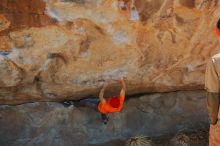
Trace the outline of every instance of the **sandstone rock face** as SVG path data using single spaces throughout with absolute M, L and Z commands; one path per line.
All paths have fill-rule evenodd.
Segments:
M 45 15 L 45 4 L 43 0 L 34 1 L 30 0 L 22 0 L 22 2 L 18 0 L 13 1 L 9 0 L 5 0 L 0 3 L 0 15 L 1 13 L 0 19 L 0 35 L 5 35 L 14 30 L 18 30 L 31 27 L 37 27 L 55 23 L 56 21 L 49 17 L 50 16 Z M 3 31 L 1 28 L 1 25 L 4 25 L 4 23 L 1 23 L 2 19 L 1 20 L 1 16 L 4 16 L 10 23 L 10 27 L 9 27 Z
M 164 92 L 178 90 L 187 90 L 202 89 L 204 84 L 204 76 L 205 64 L 208 58 L 219 50 L 219 46 L 214 31 L 215 24 L 219 16 L 219 2 L 214 0 L 209 1 L 201 0 L 138 0 L 134 1 L 126 0 L 123 4 L 116 0 L 56 0 L 34 1 L 26 0 L 22 3 L 15 1 L 6 0 L 0 4 L 0 34 L 0 104 L 11 104 L 22 103 L 32 101 L 57 101 L 67 99 L 80 99 L 90 95 L 97 96 L 104 79 L 110 79 L 109 93 L 113 94 L 117 94 L 120 87 L 117 82 L 114 81 L 120 73 L 126 77 L 127 89 L 127 94 L 131 95 L 136 93 L 157 92 Z
M 79 107 L 65 108 L 62 104 L 49 102 L 31 103 L 13 106 L 0 105 L 0 145 L 17 146 L 23 145 L 34 146 L 42 145 L 53 146 L 66 146 L 75 145 L 80 146 L 102 144 L 110 141 L 125 140 L 131 137 L 143 135 L 147 137 L 174 134 L 182 130 L 191 131 L 198 129 L 208 129 L 208 117 L 205 105 L 205 92 L 200 90 L 198 91 L 185 91 L 178 92 L 146 95 L 127 99 L 122 112 L 113 114 L 109 114 L 109 121 L 107 125 L 104 125 L 101 121 L 101 116 L 96 110 L 91 107 Z M 178 137 L 173 142 L 183 142 Z

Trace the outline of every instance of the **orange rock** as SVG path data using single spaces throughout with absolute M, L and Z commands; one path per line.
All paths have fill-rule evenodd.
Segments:
M 50 101 L 56 101 L 66 99 L 80 99 L 90 95 L 97 95 L 104 79 L 110 79 L 110 93 L 117 93 L 118 86 L 114 81 L 120 73 L 126 75 L 127 91 L 127 95 L 146 92 L 164 92 L 176 90 L 186 90 L 203 89 L 204 83 L 204 72 L 207 59 L 220 50 L 214 31 L 218 14 L 219 8 L 214 1 L 207 2 L 207 4 L 197 1 L 192 5 L 188 0 L 172 2 L 168 0 L 164 1 L 151 0 L 153 1 L 138 0 L 134 3 L 140 17 L 140 21 L 132 22 L 120 12 L 117 1 L 108 0 L 94 1 L 86 1 L 80 2 L 51 0 L 45 1 L 24 1 L 24 3 L 12 3 L 6 0 L 5 3 L 0 4 L 4 15 L 11 23 L 10 28 L 1 32 L 9 31 L 0 38 L 0 53 L 3 52 L 0 57 L 7 59 L 20 69 L 18 73 L 16 68 L 9 67 L 8 72 L 0 73 L 0 79 L 7 75 L 7 80 L 0 82 L 0 91 L 6 95 L 0 97 L 0 103 L 8 103 L 6 98 L 12 90 L 17 99 L 14 103 L 39 100 Z M 50 26 L 51 19 L 56 19 L 59 23 Z M 11 79 L 17 79 L 18 77 L 23 77 L 12 84 Z M 36 8 L 27 9 L 29 5 L 35 5 L 36 2 Z M 4 52 L 10 52 L 6 56 Z M 7 5 L 9 10 L 5 11 Z M 16 31 L 11 28 L 17 28 Z
M 3 14 L 0 14 L 0 32 L 3 30 L 7 29 L 10 25 L 10 23 L 5 17 Z
M 56 23 L 56 21 L 46 15 L 45 14 L 45 3 L 41 0 L 36 1 L 24 0 L 22 2 L 18 1 L 13 1 L 7 0 L 0 2 L 0 13 L 3 14 L 6 19 L 11 23 L 7 24 L 4 32 L 0 32 L 0 34 L 6 34 L 9 32 L 7 31 L 14 30 L 21 29 L 21 28 L 34 26 L 38 27 Z M 3 30 L 0 24 L 0 31 Z M 1 20 L 2 15 L 0 17 L 0 22 Z M 5 30 L 6 29 L 8 29 L 8 28 L 11 30 Z M 10 24 L 10 28 L 9 25 Z

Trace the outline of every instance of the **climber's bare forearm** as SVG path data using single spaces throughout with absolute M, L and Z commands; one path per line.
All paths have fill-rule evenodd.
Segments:
M 126 97 L 125 96 L 126 85 L 124 80 L 121 80 L 122 86 L 122 88 L 120 92 L 120 96 Z
M 101 102 L 105 102 L 104 96 L 105 88 L 104 86 L 100 91 L 99 95 L 99 99 Z
M 101 90 L 100 91 L 99 95 L 99 99 L 101 102 L 105 102 L 104 95 L 105 89 L 108 85 L 108 81 L 106 79 Z

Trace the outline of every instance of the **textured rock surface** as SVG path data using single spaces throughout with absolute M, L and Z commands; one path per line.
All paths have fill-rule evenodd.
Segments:
M 161 92 L 179 90 L 187 90 L 202 89 L 204 84 L 204 72 L 205 64 L 208 58 L 219 50 L 219 46 L 213 30 L 220 11 L 219 2 L 215 0 L 208 1 L 204 0 L 137 0 L 134 4 L 139 15 L 139 20 L 135 21 L 130 21 L 130 15 L 132 3 L 128 0 L 126 0 L 127 7 L 121 9 L 117 0 L 44 0 L 34 1 L 24 0 L 22 3 L 17 0 L 13 1 L 7 0 L 1 2 L 0 7 L 0 42 L 0 104 L 11 104 L 22 103 L 32 101 L 57 101 L 65 99 L 80 99 L 90 95 L 97 95 L 100 87 L 104 79 L 115 79 L 120 72 L 126 76 L 127 88 L 127 94 L 132 94 L 150 92 Z M 110 81 L 110 93 L 117 93 L 118 86 L 114 81 Z
M 49 24 L 53 24 L 57 21 L 44 14 L 46 13 L 45 12 L 45 7 L 46 5 L 44 1 L 42 0 L 36 0 L 38 1 L 32 0 L 21 0 L 23 1 L 15 0 L 5 0 L 0 2 L 0 14 L 6 18 L 10 23 L 10 27 L 4 29 L 4 32 L 1 28 L 3 25 L 4 27 L 4 23 L 1 23 L 2 20 L 0 15 L 0 34 L 1 35 L 5 35 L 7 34 L 11 31 L 25 29 L 23 28 L 35 27 L 44 26 Z
M 178 92 L 159 94 L 154 94 L 128 99 L 121 113 L 118 113 L 109 115 L 110 119 L 107 125 L 101 124 L 99 113 L 90 107 L 81 107 L 65 108 L 62 104 L 56 103 L 31 103 L 14 106 L 10 106 L 0 105 L 0 145 L 17 146 L 21 146 L 25 145 L 32 146 L 32 145 L 63 146 L 75 145 L 79 146 L 105 143 L 109 141 L 120 143 L 119 139 L 124 140 L 130 137 L 139 135 L 152 136 L 156 136 L 174 134 L 180 131 L 190 131 L 208 127 L 208 118 L 205 106 L 205 95 L 204 91 L 184 91 Z
M 150 143 L 143 146 L 207 146 L 208 144 L 208 129 L 201 129 L 193 132 L 190 132 L 182 131 L 175 135 L 170 135 L 155 137 L 146 137 L 146 140 Z M 114 140 L 112 144 L 108 146 L 113 146 L 115 145 L 120 146 L 124 146 L 125 144 L 119 141 L 117 144 Z M 141 136 L 135 136 L 138 138 Z M 131 138 L 136 138 L 134 137 L 133 137 Z M 128 141 L 127 139 L 126 143 Z M 105 144 L 109 144 L 107 143 L 106 143 Z M 104 146 L 106 145 L 102 145 Z

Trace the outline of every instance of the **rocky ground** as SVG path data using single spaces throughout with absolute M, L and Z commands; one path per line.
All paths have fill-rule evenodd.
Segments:
M 202 129 L 204 130 L 199 130 L 192 132 L 182 132 L 178 134 L 174 135 L 170 135 L 157 137 L 153 137 L 149 138 L 151 144 L 145 146 L 208 146 L 208 129 Z M 94 146 L 124 146 L 126 143 L 126 141 L 122 140 L 117 140 L 98 145 L 91 145 Z
M 23 104 L 14 106 L 2 105 L 0 107 L 0 145 L 17 146 L 21 146 L 25 145 L 32 146 L 44 145 L 51 146 L 63 146 L 76 145 L 80 146 L 89 145 L 98 145 L 102 144 L 106 145 L 114 143 L 122 144 L 130 137 L 142 135 L 150 137 L 154 137 L 163 136 L 153 140 L 160 145 L 165 143 L 169 144 L 170 139 L 175 135 L 181 131 L 187 131 L 185 132 L 196 131 L 199 129 L 205 129 L 207 132 L 208 122 L 208 118 L 205 99 L 205 92 L 201 90 L 197 91 L 183 91 L 159 94 L 159 93 L 129 97 L 127 97 L 123 110 L 121 112 L 109 115 L 109 121 L 107 125 L 105 125 L 101 122 L 100 115 L 94 107 L 90 106 L 82 106 L 82 101 L 74 102 L 74 106 L 64 107 L 63 103 L 47 102 L 40 102 Z M 183 139 L 185 141 L 191 143 L 188 137 L 195 143 L 203 133 L 197 135 L 188 133 L 189 135 L 178 138 L 178 141 Z M 201 137 L 199 142 L 205 143 L 207 136 Z M 163 138 L 168 135 L 172 135 L 172 137 Z

